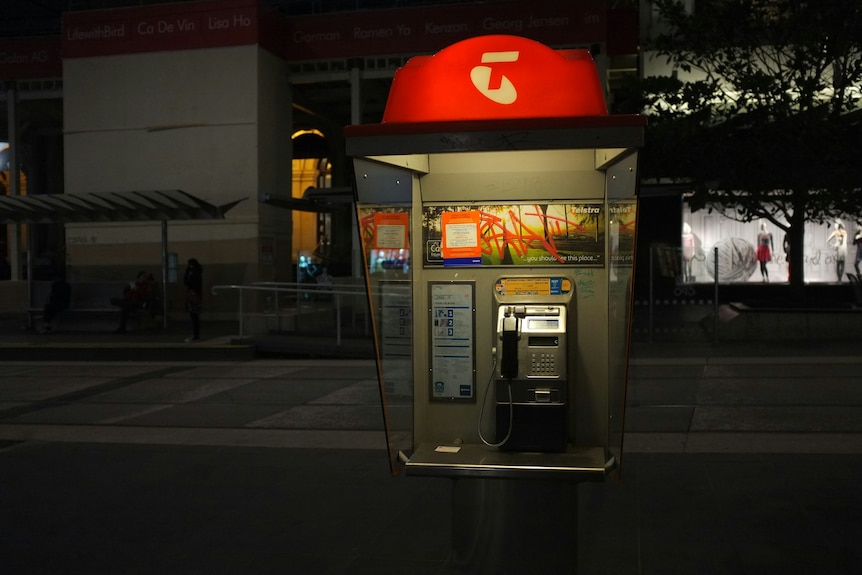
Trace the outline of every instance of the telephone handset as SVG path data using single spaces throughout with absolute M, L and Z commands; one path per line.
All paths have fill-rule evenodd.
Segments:
M 502 342 L 500 372 L 502 378 L 510 380 L 517 377 L 519 368 L 518 363 L 518 349 L 520 334 L 520 319 L 515 315 L 513 310 L 507 310 L 505 316 L 502 321 Z

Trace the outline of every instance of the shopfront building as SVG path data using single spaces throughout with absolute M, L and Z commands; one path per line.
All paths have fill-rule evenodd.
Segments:
M 379 121 L 393 72 L 413 55 L 432 53 L 458 40 L 484 34 L 519 34 L 557 48 L 588 48 L 593 52 L 601 75 L 608 83 L 636 50 L 635 20 L 617 19 L 603 0 L 572 3 L 562 0 L 474 3 L 298 16 L 283 15 L 259 0 L 205 0 L 64 13 L 59 37 L 0 42 L 8 56 L 0 64 L 5 109 L 11 137 L 32 150 L 28 134 L 20 133 L 21 113 L 50 100 L 55 141 L 32 153 L 18 155 L 28 187 L 10 184 L 8 194 L 115 192 L 177 188 L 217 206 L 245 198 L 222 221 L 171 222 L 168 248 L 180 263 L 193 256 L 204 264 L 206 285 L 295 280 L 300 252 L 312 252 L 327 241 L 325 226 L 298 223 L 291 212 L 259 198 L 301 197 L 309 179 L 295 176 L 293 136 L 304 130 L 317 130 L 328 143 L 329 158 L 309 158 L 318 169 L 314 179 L 336 187 L 350 184 L 350 168 L 344 160 L 341 130 L 345 125 Z M 126 280 L 140 269 L 157 269 L 161 264 L 161 226 L 152 222 L 102 222 L 30 226 L 7 225 L 3 249 L 11 283 L 25 281 L 28 246 L 74 280 L 103 281 Z M 57 160 L 48 165 L 33 164 L 29 156 L 47 157 L 49 148 Z M 14 309 L 20 306 L 20 289 L 14 297 L 0 298 Z M 210 312 L 233 311 L 216 301 L 209 301 Z M 295 226 L 307 231 L 312 238 L 296 237 Z

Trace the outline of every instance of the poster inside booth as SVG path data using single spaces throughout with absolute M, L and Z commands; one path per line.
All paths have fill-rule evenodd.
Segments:
M 601 202 L 557 202 L 551 203 L 511 203 L 491 205 L 427 205 L 423 207 L 423 240 L 425 265 L 472 265 L 495 266 L 578 265 L 594 267 L 605 266 L 605 208 Z

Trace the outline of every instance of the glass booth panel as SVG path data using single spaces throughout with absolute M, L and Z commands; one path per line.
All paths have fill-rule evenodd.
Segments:
M 412 286 L 412 262 L 410 242 L 410 225 L 411 209 L 402 205 L 370 205 L 359 202 L 357 206 L 361 241 L 364 259 L 369 303 L 372 312 L 373 332 L 376 339 L 378 377 L 391 469 L 396 474 L 400 468 L 398 458 L 400 453 L 408 453 L 412 450 L 413 410 L 412 311 L 413 307 Z
M 628 370 L 628 363 L 632 316 L 632 302 L 636 240 L 637 202 L 633 198 L 625 200 L 609 201 L 608 208 L 609 247 L 608 322 L 609 326 L 608 377 L 609 410 L 608 417 L 608 444 L 615 457 L 622 457 L 626 389 Z

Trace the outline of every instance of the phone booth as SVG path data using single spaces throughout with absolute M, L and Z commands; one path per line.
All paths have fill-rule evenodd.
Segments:
M 345 129 L 347 152 L 354 160 L 358 220 L 365 260 L 380 385 L 393 473 L 450 479 L 453 487 L 452 566 L 458 573 L 575 572 L 577 542 L 577 484 L 586 481 L 604 481 L 621 463 L 637 208 L 637 150 L 643 145 L 645 118 L 637 115 L 609 116 L 596 66 L 588 50 L 555 50 L 523 37 L 494 35 L 460 41 L 429 57 L 415 57 L 395 73 L 382 124 L 349 126 Z

